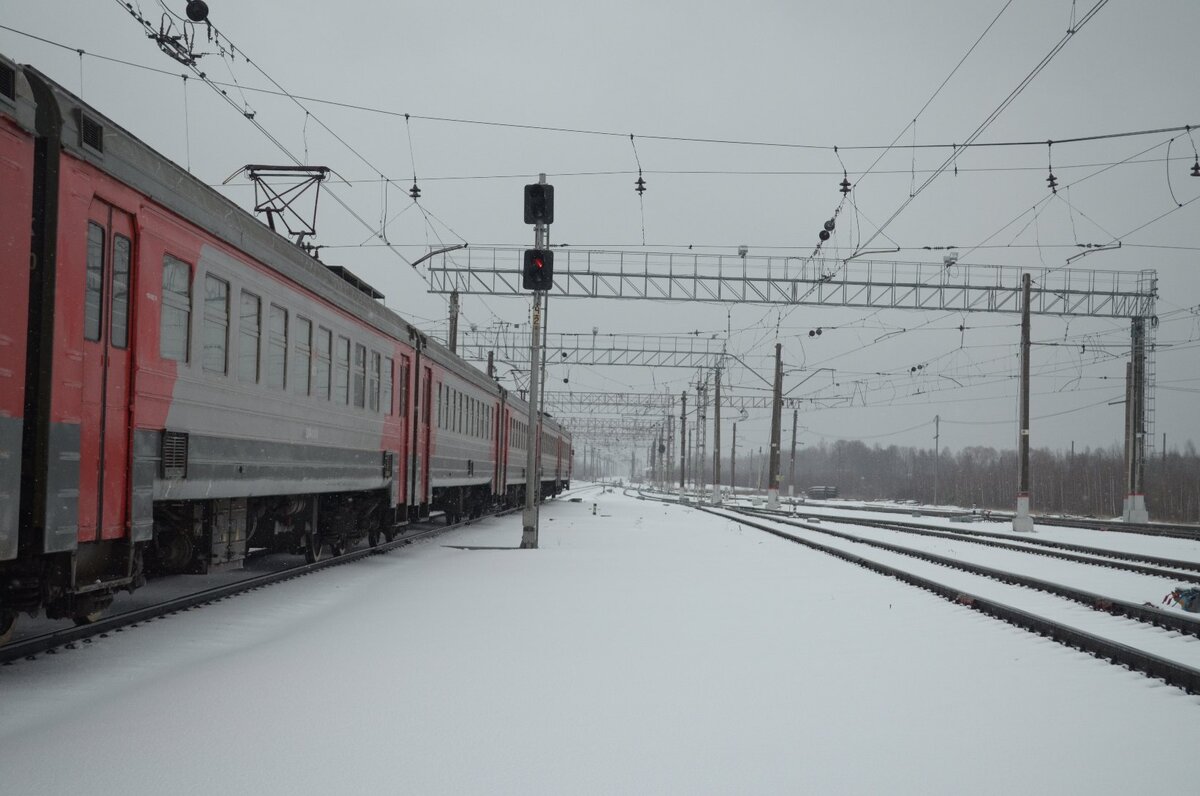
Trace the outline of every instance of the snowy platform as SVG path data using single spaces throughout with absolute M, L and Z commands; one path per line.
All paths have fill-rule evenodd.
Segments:
M 1200 770 L 1194 754 L 1200 699 L 843 562 L 692 509 L 582 489 L 583 502 L 553 501 L 541 509 L 540 550 L 507 552 L 521 541 L 519 514 L 125 631 L 81 648 L 0 669 L 0 776 L 8 793 L 468 793 L 1192 793 Z

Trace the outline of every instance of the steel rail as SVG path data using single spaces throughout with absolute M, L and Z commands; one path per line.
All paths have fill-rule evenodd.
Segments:
M 1015 540 L 1011 535 L 965 529 L 949 529 L 899 521 L 836 517 L 823 514 L 820 518 L 906 533 L 967 542 L 997 548 L 1053 557 L 1074 562 L 1127 570 L 1141 574 L 1181 579 L 1191 582 L 1200 582 L 1200 562 L 1172 559 L 1048 540 L 1022 538 Z M 775 510 L 739 507 L 727 509 L 783 519 L 798 519 L 793 515 Z M 1080 556 L 1058 551 L 1069 551 L 1088 554 Z M 1159 566 L 1143 566 L 1135 561 Z M 1025 544 L 1013 544 L 1016 540 Z
M 710 508 L 692 504 L 692 508 L 766 532 L 787 541 L 807 547 L 929 591 L 951 602 L 983 613 L 1097 657 L 1159 679 L 1190 694 L 1200 694 L 1200 670 L 1155 655 L 1069 626 L 990 599 L 984 598 L 892 566 L 768 526 L 744 516 L 726 514 Z M 679 502 L 639 493 L 638 498 L 670 503 Z M 1108 610 L 1105 605 L 1096 605 L 1099 610 Z
M 773 521 L 899 554 L 908 556 L 1000 581 L 1054 594 L 1105 612 L 1126 617 L 1200 638 L 1200 621 L 1160 610 L 1156 607 L 1129 602 L 1039 579 L 910 548 L 857 536 L 807 523 L 780 518 Z M 698 507 L 715 515 L 731 518 L 729 513 Z
M 1085 652 L 1160 679 L 1191 694 L 1200 694 L 1200 670 L 1152 654 L 983 597 L 977 596 L 927 578 L 829 546 L 795 536 L 787 532 L 764 525 L 744 517 L 735 517 L 696 505 L 697 510 L 734 520 L 792 542 L 803 545 L 930 591 L 950 601 L 979 611 Z M 1100 602 L 1092 604 L 1099 610 L 1110 610 L 1112 606 L 1133 604 L 1099 598 Z M 1149 609 L 1158 613 L 1159 618 L 1172 616 L 1156 609 Z M 1164 627 L 1168 623 L 1153 622 Z
M 1200 526 L 1186 523 L 1128 523 L 1121 521 L 1108 521 L 1089 518 L 1058 517 L 1043 515 L 1033 515 L 1034 523 L 1093 530 L 1101 532 L 1128 533 L 1200 540 Z M 816 508 L 846 508 L 852 510 L 895 514 L 903 511 L 897 508 L 867 505 L 836 507 L 823 503 L 805 503 L 804 505 Z M 923 506 L 912 510 L 933 516 L 953 517 L 963 515 L 965 511 Z M 990 511 L 991 516 L 995 519 L 1011 520 L 1013 513 L 1005 511 Z

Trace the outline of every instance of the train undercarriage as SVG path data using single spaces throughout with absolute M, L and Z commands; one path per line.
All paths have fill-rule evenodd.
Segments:
M 495 508 L 513 508 L 524 504 L 525 485 L 509 485 L 502 496 L 493 495 L 490 484 L 435 488 L 431 502 L 417 507 L 389 507 L 387 490 L 342 493 L 200 500 L 162 501 L 154 503 L 152 541 L 132 544 L 122 540 L 81 544 L 76 551 L 46 556 L 23 557 L 0 565 L 0 645 L 10 640 L 20 613 L 35 617 L 40 613 L 51 619 L 72 618 L 78 625 L 97 621 L 120 591 L 135 591 L 150 577 L 174 574 L 202 574 L 242 566 L 247 556 L 256 551 L 302 554 L 310 564 L 328 555 L 338 556 L 365 539 L 371 546 L 392 541 L 409 522 L 429 516 L 431 510 L 443 512 L 447 525 L 479 517 Z M 557 495 L 566 485 L 554 480 L 541 483 L 543 500 Z

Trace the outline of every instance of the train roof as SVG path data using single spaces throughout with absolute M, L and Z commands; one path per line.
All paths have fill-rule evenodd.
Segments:
M 502 391 L 487 375 L 381 303 L 378 291 L 364 291 L 359 279 L 341 267 L 328 267 L 246 211 L 37 69 L 27 65 L 20 67 L 0 54 L 0 65 L 9 64 L 18 72 L 23 71 L 33 92 L 27 105 L 21 105 L 30 122 L 34 101 L 38 105 L 37 124 L 41 135 L 55 134 L 64 150 L 104 172 L 279 274 L 387 335 L 421 345 L 427 355 L 484 388 Z M 528 408 L 528 404 L 511 394 L 508 402 Z
M 17 125 L 32 135 L 36 129 L 36 108 L 29 85 L 23 73 L 21 66 L 0 54 L 0 115 L 15 121 Z

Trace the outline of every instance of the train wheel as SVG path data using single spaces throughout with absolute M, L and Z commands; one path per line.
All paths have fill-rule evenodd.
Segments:
M 304 551 L 306 562 L 312 564 L 322 559 L 324 548 L 324 542 L 318 534 L 306 534 Z
M 16 611 L 6 610 L 0 610 L 0 645 L 4 645 L 10 641 L 14 633 L 18 615 Z

